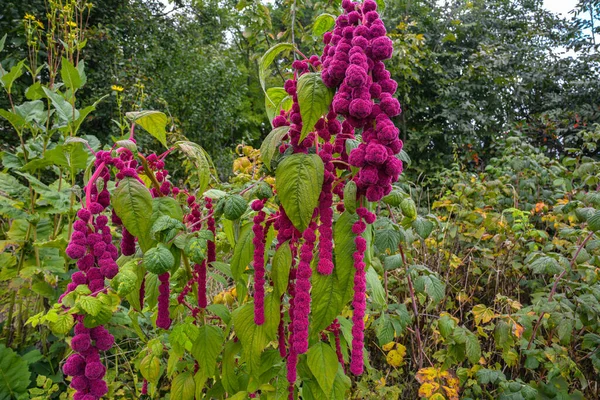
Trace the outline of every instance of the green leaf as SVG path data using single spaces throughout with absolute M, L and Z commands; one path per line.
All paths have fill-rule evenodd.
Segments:
M 247 222 L 242 228 L 237 242 L 235 246 L 233 255 L 231 261 L 231 270 L 233 277 L 236 281 L 240 278 L 252 260 L 254 250 L 252 224 Z
M 22 60 L 14 66 L 13 66 L 9 72 L 6 72 L 0 64 L 0 82 L 8 93 L 11 93 L 13 83 L 23 74 L 23 68 L 26 60 Z
M 62 60 L 60 75 L 61 73 L 61 78 L 64 83 L 70 90 L 74 92 L 81 87 L 82 83 L 78 70 L 67 58 L 63 57 Z
M 130 177 L 127 177 L 120 181 L 119 185 L 114 191 L 111 199 L 111 203 L 116 213 L 122 221 L 126 229 L 134 236 L 138 238 L 138 242 L 142 250 L 145 251 L 151 247 L 152 240 L 150 235 L 151 219 L 152 201 L 152 197 L 149 191 L 145 186 L 135 179 Z
M 236 356 L 239 352 L 241 348 L 241 342 L 227 341 L 225 344 L 224 352 L 221 363 L 222 371 L 221 377 L 223 386 L 227 393 L 231 394 L 239 391 L 240 385 L 238 378 L 235 371 L 236 363 Z
M 434 273 L 429 275 L 422 275 L 417 277 L 414 281 L 414 286 L 416 291 L 420 293 L 427 294 L 431 299 L 435 303 L 439 303 L 444 299 L 445 295 L 445 285 Z
M 185 400 L 194 400 L 195 396 L 195 391 L 196 389 L 195 384 L 194 377 L 191 372 L 185 372 L 176 376 L 173 380 L 171 384 L 171 390 L 170 394 L 172 399 Z
M 292 262 L 292 253 L 289 245 L 289 241 L 286 241 L 278 247 L 273 257 L 271 273 L 273 284 L 274 292 L 279 296 L 285 293 L 288 286 L 289 275 Z
M 59 314 L 56 319 L 56 320 L 50 323 L 50 328 L 53 333 L 59 335 L 66 335 L 71 329 L 74 325 L 75 322 L 73 316 L 70 314 Z
M 141 360 L 140 365 L 140 372 L 145 379 L 152 383 L 156 383 L 160 377 L 161 373 L 160 363 L 160 359 L 154 355 L 155 354 L 150 353 Z
M 357 206 L 357 186 L 355 182 L 351 180 L 345 185 L 344 190 L 344 198 L 343 200 L 346 211 L 347 209 L 351 213 L 355 213 Z
M 310 370 L 312 372 L 324 393 L 329 397 L 332 391 L 335 378 L 338 368 L 338 360 L 335 351 L 328 345 L 322 342 L 318 342 L 309 348 L 307 355 L 307 363 Z
M 310 222 L 315 208 L 318 204 L 319 197 L 324 177 L 324 166 L 322 161 L 318 155 L 314 154 L 310 155 L 301 153 L 296 153 L 285 158 L 278 166 L 276 172 L 276 187 L 279 198 L 289 218 L 296 228 L 302 232 L 306 229 Z
M 312 299 L 311 308 L 311 331 L 314 336 L 328 327 L 343 309 L 342 296 L 342 289 L 339 283 L 338 275 L 334 273 L 327 275 L 323 275 L 314 270 L 311 280 L 312 284 L 311 295 Z M 334 271 L 339 267 L 336 265 Z M 315 259 L 314 266 L 317 262 Z
M 75 109 L 73 105 L 68 102 L 60 93 L 54 92 L 43 86 L 43 90 L 46 95 L 51 101 L 58 115 L 63 122 L 71 122 L 79 118 L 79 112 Z
M 372 302 L 376 305 L 378 309 L 385 307 L 386 302 L 385 291 L 380 281 L 377 273 L 373 267 L 369 267 L 366 274 L 367 288 L 370 294 L 370 298 Z
M 194 167 L 193 172 L 197 174 L 198 182 L 198 195 L 201 195 L 208 187 L 211 176 L 211 167 L 212 161 L 206 152 L 202 147 L 195 143 L 187 141 L 180 141 L 175 143 L 175 147 L 178 147 L 190 160 Z
M 347 303 L 353 296 L 353 289 L 354 265 L 353 253 L 357 250 L 354 241 L 356 236 L 352 231 L 352 226 L 358 219 L 358 215 L 347 212 L 343 212 L 337 220 L 334 226 L 334 240 L 335 262 L 334 274 L 337 276 L 339 288 L 343 304 Z
M 162 243 L 158 243 L 158 245 L 146 251 L 143 257 L 143 266 L 150 272 L 159 275 L 169 271 L 175 263 L 175 259 L 173 255 L 169 249 Z
M 254 323 L 254 303 L 247 303 L 233 312 L 233 322 L 236 334 L 241 341 L 243 358 L 247 365 L 248 373 L 252 376 L 258 378 L 258 374 L 260 373 L 261 357 L 262 352 L 269 342 L 266 332 L 266 328 L 265 324 L 259 326 Z
M 596 210 L 587 220 L 588 224 L 588 229 L 594 232 L 596 232 L 600 231 L 600 210 Z
M 334 27 L 335 23 L 335 16 L 326 13 L 318 16 L 315 20 L 313 27 L 313 36 L 322 36 L 326 32 L 330 30 Z
M 282 139 L 289 131 L 290 127 L 288 126 L 282 126 L 272 130 L 267 136 L 262 143 L 260 149 L 260 153 L 265 166 L 271 171 L 271 162 L 273 158 L 279 151 L 279 147 L 281 143 Z
M 259 63 L 259 77 L 261 86 L 263 90 L 266 94 L 266 77 L 268 69 L 278 55 L 283 52 L 293 49 L 294 45 L 290 43 L 278 43 L 269 49 L 262 57 Z
M 4 48 L 5 43 L 7 36 L 7 34 L 5 34 L 0 40 L 0 52 L 2 52 Z
M 30 383 L 30 376 L 31 374 L 27 362 L 18 355 L 14 351 L 2 344 L 0 344 L 0 399 L 5 399 L 20 398 L 27 393 L 27 389 Z
M 224 200 L 224 205 L 223 212 L 226 219 L 232 220 L 236 220 L 240 218 L 248 208 L 248 204 L 246 200 L 241 196 L 237 194 L 229 196 Z
M 32 160 L 23 166 L 23 170 L 31 172 L 54 165 L 68 168 L 73 177 L 78 171 L 85 169 L 87 165 L 88 153 L 83 149 L 83 145 L 79 143 L 70 143 L 65 145 L 58 145 L 52 149 L 46 151 L 43 157 Z
M 320 73 L 305 73 L 298 79 L 297 88 L 297 94 L 300 111 L 302 118 L 302 129 L 299 141 L 302 142 L 310 132 L 312 132 L 317 121 L 328 112 L 334 94 L 333 90 L 327 87 L 322 81 Z
M 426 239 L 431 233 L 434 227 L 432 222 L 420 216 L 418 216 L 412 223 L 412 227 L 415 231 L 421 238 Z M 404 212 L 404 206 L 403 209 Z
M 205 324 L 199 328 L 197 337 L 193 344 L 191 352 L 206 377 L 211 378 L 215 372 L 216 362 L 217 358 L 221 351 L 224 339 L 223 332 L 216 326 Z
M 288 95 L 284 88 L 280 87 L 274 87 L 267 89 L 265 99 L 265 105 L 266 111 L 269 121 L 273 122 L 272 121 L 275 116 L 279 115 L 280 110 L 290 111 L 293 103 L 292 97 Z
M 480 344 L 476 335 L 465 328 L 459 327 L 454 330 L 452 337 L 455 341 L 460 344 L 465 344 L 465 349 L 466 355 L 469 361 L 473 364 L 477 364 L 481 356 L 481 349 Z
M 553 275 L 561 272 L 563 269 L 555 258 L 548 256 L 540 256 L 533 261 L 529 266 L 533 273 L 538 274 L 544 274 Z
M 25 119 L 18 115 L 18 114 L 2 109 L 0 109 L 0 116 L 6 119 L 13 127 L 17 132 L 19 134 L 26 123 Z
M 167 147 L 166 140 L 166 126 L 168 122 L 168 117 L 162 112 L 151 110 L 147 110 L 143 111 L 126 113 L 126 116 L 133 122 L 139 125 L 159 141 L 163 146 Z
M 91 296 L 86 296 L 79 298 L 76 304 L 84 311 L 88 314 L 93 316 L 97 316 L 100 312 L 103 307 L 102 302 L 98 298 Z

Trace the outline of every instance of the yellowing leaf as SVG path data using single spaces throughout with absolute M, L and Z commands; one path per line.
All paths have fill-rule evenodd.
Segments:
M 427 383 L 423 383 L 419 389 L 418 393 L 419 397 L 432 398 L 433 394 L 440 388 L 440 384 L 433 382 L 425 382 Z
M 392 350 L 395 346 L 396 344 L 395 342 L 391 342 L 382 346 L 382 349 L 387 352 L 388 351 Z
M 496 316 L 495 312 L 491 309 L 482 304 L 480 304 L 473 307 L 472 312 L 474 316 L 476 325 L 483 323 L 488 323 Z

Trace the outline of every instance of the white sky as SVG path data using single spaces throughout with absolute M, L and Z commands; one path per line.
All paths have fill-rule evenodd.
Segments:
M 544 0 L 544 6 L 549 10 L 555 13 L 561 14 L 565 17 L 569 17 L 569 11 L 575 8 L 576 3 L 577 5 L 577 0 Z

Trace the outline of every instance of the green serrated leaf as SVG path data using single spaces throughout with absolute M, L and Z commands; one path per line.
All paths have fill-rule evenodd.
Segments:
M 162 112 L 151 110 L 147 110 L 143 111 L 126 113 L 126 116 L 133 122 L 139 125 L 159 141 L 163 146 L 167 147 L 166 140 L 166 126 L 168 122 L 168 116 Z
M 297 92 L 298 102 L 302 119 L 302 129 L 299 142 L 302 142 L 310 132 L 312 132 L 317 121 L 328 112 L 330 105 L 332 101 L 334 92 L 323 83 L 320 73 L 305 73 L 298 79 L 297 88 Z
M 315 208 L 318 204 L 319 197 L 324 177 L 324 166 L 322 161 L 318 155 L 314 154 L 310 155 L 301 153 L 296 153 L 285 158 L 278 166 L 276 172 L 276 187 L 279 198 L 289 218 L 296 228 L 302 232 L 308 227 Z
M 292 253 L 289 245 L 289 241 L 286 241 L 278 247 L 273 258 L 271 274 L 274 285 L 273 286 L 275 292 L 279 296 L 285 293 L 288 286 L 289 275 L 292 262 Z
M 335 351 L 328 345 L 322 342 L 318 342 L 310 347 L 307 354 L 307 364 L 311 372 L 312 372 L 324 393 L 329 397 L 333 389 L 334 382 L 338 368 L 338 360 Z
M 115 189 L 111 198 L 111 203 L 116 213 L 122 221 L 124 226 L 133 236 L 137 237 L 142 251 L 148 250 L 152 246 L 152 241 L 150 232 L 151 222 L 152 199 L 150 192 L 146 187 L 134 178 L 127 177 L 119 182 L 119 186 Z

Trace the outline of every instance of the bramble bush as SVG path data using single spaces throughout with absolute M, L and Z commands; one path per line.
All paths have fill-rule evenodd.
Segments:
M 85 65 L 79 54 L 85 45 L 85 15 L 90 6 L 76 0 L 64 4 L 50 2 L 50 22 L 46 28 L 32 16 L 25 17 L 32 58 L 0 71 L 0 80 L 13 107 L 0 111 L 19 137 L 20 147 L 2 152 L 3 171 L 0 176 L 2 328 L 0 398 L 70 398 L 85 400 L 104 398 L 258 398 L 321 399 L 325 398 L 528 399 L 597 398 L 600 337 L 599 231 L 600 227 L 600 164 L 589 156 L 600 138 L 598 125 L 580 134 L 584 149 L 568 149 L 569 154 L 559 160 L 532 146 L 517 129 L 498 139 L 498 154 L 482 171 L 472 172 L 459 162 L 423 182 L 412 182 L 399 174 L 410 162 L 393 122 L 402 109 L 394 95 L 397 88 L 384 63 L 394 52 L 373 0 L 357 3 L 343 0 L 341 16 L 320 15 L 312 30 L 323 37 L 323 54 L 307 57 L 292 43 L 277 43 L 260 59 L 259 72 L 272 129 L 259 149 L 240 144 L 230 181 L 221 183 L 210 157 L 202 147 L 166 130 L 170 120 L 163 112 L 148 110 L 125 113 L 116 122 L 122 134 L 110 146 L 80 132 L 98 103 L 79 109 L 76 94 L 86 83 Z M 137 144 L 142 129 L 167 149 L 162 153 L 151 152 Z M 15 104 L 14 83 L 23 76 L 33 81 Z M 287 76 L 283 87 L 268 86 L 272 66 Z M 186 176 L 171 176 L 167 163 L 179 163 Z M 39 66 L 36 54 L 44 48 L 46 64 Z M 118 102 L 121 88 L 114 86 L 112 94 Z

